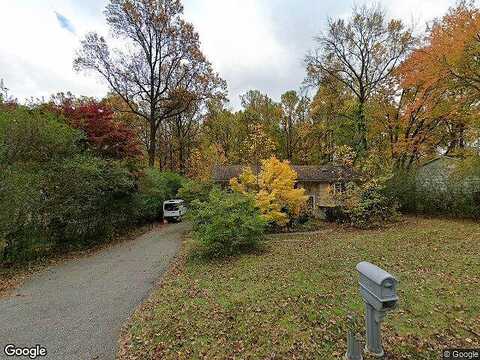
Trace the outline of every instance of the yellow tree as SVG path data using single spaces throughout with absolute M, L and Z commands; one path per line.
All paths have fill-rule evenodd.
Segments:
M 218 145 L 209 145 L 201 144 L 197 149 L 193 150 L 188 160 L 188 171 L 187 173 L 188 177 L 200 181 L 210 181 L 212 172 L 215 165 L 222 165 L 226 163 L 226 159 L 223 153 L 222 148 Z
M 250 164 L 257 166 L 260 164 L 260 160 L 267 158 L 273 154 L 276 147 L 274 142 L 271 138 L 267 133 L 263 125 L 259 124 L 248 124 L 248 135 L 244 140 L 241 147 L 241 152 L 244 162 Z
M 257 177 L 250 167 L 246 167 L 239 178 L 233 178 L 230 182 L 231 187 L 235 191 L 247 194 L 253 194 L 257 205 L 261 212 L 263 217 L 269 222 L 282 226 L 288 225 L 291 220 L 298 217 L 308 198 L 303 188 L 295 188 L 297 178 L 297 174 L 288 161 L 280 161 L 275 157 L 271 157 L 270 159 L 262 161 L 261 169 Z

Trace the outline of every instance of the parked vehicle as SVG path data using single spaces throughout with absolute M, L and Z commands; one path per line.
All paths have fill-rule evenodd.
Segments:
M 168 221 L 173 221 L 177 222 L 181 221 L 183 216 L 186 212 L 187 209 L 184 200 L 179 199 L 175 199 L 173 200 L 169 200 L 164 202 L 163 207 L 163 218 Z

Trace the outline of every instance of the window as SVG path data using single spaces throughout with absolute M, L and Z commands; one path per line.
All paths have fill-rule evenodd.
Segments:
M 343 182 L 338 182 L 334 184 L 333 185 L 333 194 L 340 194 L 346 191 L 346 184 Z
M 177 204 L 165 204 L 165 211 L 178 211 L 178 209 L 179 209 Z

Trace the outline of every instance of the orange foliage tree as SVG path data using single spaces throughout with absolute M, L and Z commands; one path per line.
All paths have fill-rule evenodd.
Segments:
M 480 11 L 469 2 L 462 1 L 442 18 L 434 22 L 426 37 L 423 45 L 412 52 L 408 58 L 397 68 L 391 81 L 376 95 L 376 99 L 372 103 L 372 114 L 378 121 L 374 123 L 373 133 L 387 137 L 389 154 L 396 165 L 402 167 L 411 167 L 418 159 L 436 154 L 439 148 L 445 149 L 447 153 L 461 151 L 469 141 L 468 136 L 469 123 L 477 110 L 475 100 L 480 89 L 480 66 L 477 61 L 480 48 Z

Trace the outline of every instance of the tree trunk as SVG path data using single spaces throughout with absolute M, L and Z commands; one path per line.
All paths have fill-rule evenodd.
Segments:
M 178 169 L 180 174 L 181 173 L 183 176 L 185 173 L 185 161 L 184 157 L 185 147 L 183 140 L 184 139 L 180 139 L 179 144 L 178 164 Z
M 360 157 L 364 155 L 368 148 L 367 137 L 367 127 L 365 114 L 364 101 L 359 101 L 357 112 L 357 134 L 358 138 L 357 143 L 357 157 Z
M 149 167 L 153 168 L 155 164 L 156 146 L 156 130 L 157 130 L 156 126 L 155 121 L 150 121 L 150 139 L 148 152 L 149 162 Z

